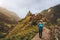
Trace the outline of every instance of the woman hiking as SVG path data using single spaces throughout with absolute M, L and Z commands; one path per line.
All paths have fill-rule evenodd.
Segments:
M 44 25 L 43 24 L 43 20 L 39 20 L 38 26 L 39 30 L 39 37 L 42 38 L 42 33 Z

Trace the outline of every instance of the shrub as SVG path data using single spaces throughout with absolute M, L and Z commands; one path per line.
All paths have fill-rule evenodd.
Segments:
M 60 24 L 60 18 L 58 18 L 57 21 L 58 24 Z

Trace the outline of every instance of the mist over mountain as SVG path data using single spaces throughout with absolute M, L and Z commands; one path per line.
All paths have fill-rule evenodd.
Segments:
M 10 18 L 11 19 L 15 20 L 16 21 L 20 20 L 19 16 L 17 16 L 17 14 L 8 10 L 4 8 L 0 7 L 0 14 L 2 14 Z
M 16 15 L 16 13 L 10 11 L 4 8 L 0 7 L 0 35 L 3 35 L 1 36 L 0 37 L 4 37 L 9 31 L 10 30 L 17 24 L 20 19 L 19 16 Z M 5 33 L 5 34 L 4 35 L 4 33 Z

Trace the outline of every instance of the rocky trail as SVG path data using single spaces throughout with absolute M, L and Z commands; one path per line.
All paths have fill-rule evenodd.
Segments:
M 32 40 L 50 40 L 50 30 L 45 27 L 44 26 L 43 31 L 42 38 L 39 38 L 39 33 L 37 33 L 35 37 L 34 36 Z

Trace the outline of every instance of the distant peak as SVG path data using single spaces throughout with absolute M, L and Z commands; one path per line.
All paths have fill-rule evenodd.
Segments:
M 28 11 L 28 13 L 31 13 L 31 11 Z
M 32 15 L 31 11 L 28 11 L 27 16 L 28 16 Z

